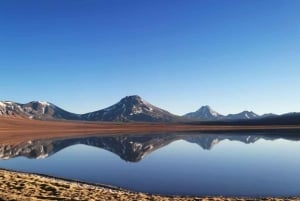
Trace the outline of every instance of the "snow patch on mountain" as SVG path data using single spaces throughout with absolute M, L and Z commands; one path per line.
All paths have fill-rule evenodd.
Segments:
M 38 101 L 38 103 L 44 106 L 52 106 L 52 104 L 46 101 Z
M 1 100 L 0 102 L 0 107 L 6 107 L 6 103 L 5 105 Z

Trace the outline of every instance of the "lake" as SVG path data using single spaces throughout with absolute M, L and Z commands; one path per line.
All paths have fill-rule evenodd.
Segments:
M 30 141 L 15 145 L 0 145 L 0 168 L 37 173 L 95 183 L 107 184 L 137 191 L 164 194 L 211 196 L 221 195 L 226 196 L 293 196 L 300 195 L 300 132 L 291 131 L 283 132 L 242 132 L 210 133 L 169 133 L 138 135 L 118 135 L 96 136 L 39 140 Z

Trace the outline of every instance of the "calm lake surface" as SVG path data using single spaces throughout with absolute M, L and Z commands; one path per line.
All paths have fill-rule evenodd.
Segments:
M 117 186 L 131 190 L 163 194 L 196 195 L 251 196 L 291 196 L 300 195 L 300 132 L 291 132 L 273 133 L 261 132 L 233 133 L 228 132 L 224 133 L 171 133 L 144 135 L 98 136 L 79 138 L 40 140 L 26 142 L 13 146 L 4 145 L 0 146 L 0 168 L 6 168 L 21 171 L 38 173 L 90 182 L 107 184 Z

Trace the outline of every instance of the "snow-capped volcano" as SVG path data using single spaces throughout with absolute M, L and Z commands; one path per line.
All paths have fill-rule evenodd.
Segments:
M 144 100 L 140 97 L 136 95 L 132 96 L 127 96 L 119 101 L 119 102 L 107 108 L 98 111 L 85 114 L 81 116 L 84 120 L 101 121 L 138 121 L 159 122 L 168 122 L 173 121 L 179 118 L 179 117 L 170 113 L 151 104 Z
M 190 119 L 207 120 L 218 120 L 223 118 L 224 116 L 213 110 L 210 106 L 206 105 L 207 106 L 202 106 L 200 109 L 195 112 L 187 113 L 187 114 L 183 116 Z

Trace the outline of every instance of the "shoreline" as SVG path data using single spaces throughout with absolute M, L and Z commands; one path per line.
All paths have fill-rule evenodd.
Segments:
M 94 184 L 86 182 L 64 179 L 47 175 L 22 172 L 5 169 L 0 168 L 0 200 L 20 200 L 24 201 L 31 200 L 37 201 L 44 200 L 78 200 L 82 201 L 87 200 L 91 201 L 102 200 L 113 200 L 117 201 L 122 200 L 139 200 L 144 201 L 148 200 L 161 201 L 167 201 L 171 200 L 178 201 L 189 201 L 193 200 L 214 201 L 249 201 L 251 200 L 256 201 L 260 200 L 271 201 L 293 201 L 300 200 L 300 197 L 260 197 L 256 198 L 252 197 L 225 197 L 221 196 L 217 197 L 205 196 L 180 196 L 172 195 L 168 196 L 138 192 L 128 190 L 108 185 L 98 184 Z

